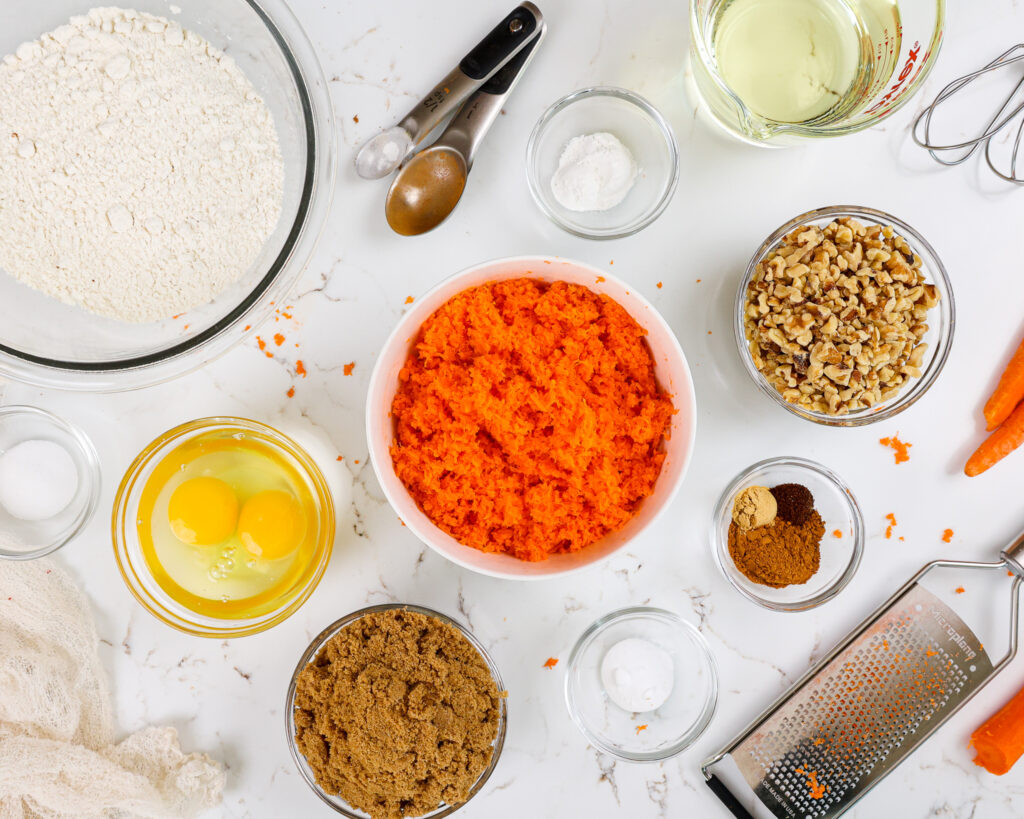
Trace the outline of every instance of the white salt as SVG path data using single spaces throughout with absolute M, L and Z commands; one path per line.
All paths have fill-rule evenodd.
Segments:
M 39 521 L 53 518 L 66 508 L 73 499 L 78 489 L 78 472 L 72 457 L 61 445 L 49 440 L 29 440 L 20 443 L 0 454 L 0 505 L 13 517 L 27 521 Z

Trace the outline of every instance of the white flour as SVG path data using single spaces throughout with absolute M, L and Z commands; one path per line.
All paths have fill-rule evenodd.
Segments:
M 168 318 L 210 301 L 246 273 L 275 227 L 282 209 L 284 169 L 276 130 L 269 110 L 231 58 L 176 22 L 131 10 L 97 8 L 18 50 L 0 64 L 0 270 L 53 297 L 123 321 L 145 322 Z

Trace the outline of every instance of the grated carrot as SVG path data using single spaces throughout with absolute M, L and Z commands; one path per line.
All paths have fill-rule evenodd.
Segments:
M 897 435 L 879 439 L 879 443 L 894 450 L 894 460 L 897 465 L 910 460 L 909 450 L 912 446 L 912 444 L 901 441 Z
M 465 545 L 488 552 L 502 552 L 531 562 L 584 548 L 627 523 L 653 489 L 665 457 L 661 446 L 674 412 L 671 400 L 658 386 L 644 330 L 617 302 L 579 285 L 522 278 L 472 288 L 456 295 L 425 321 L 399 377 L 400 385 L 391 407 L 397 430 L 391 452 L 396 474 L 431 520 Z

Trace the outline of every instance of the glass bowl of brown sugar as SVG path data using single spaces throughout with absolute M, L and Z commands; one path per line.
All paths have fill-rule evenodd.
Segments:
M 813 608 L 835 597 L 850 582 L 860 563 L 864 544 L 864 526 L 861 512 L 852 490 L 832 470 L 810 460 L 793 457 L 780 457 L 759 462 L 742 471 L 725 489 L 715 509 L 710 541 L 717 564 L 726 578 L 745 598 L 774 611 L 801 611 Z

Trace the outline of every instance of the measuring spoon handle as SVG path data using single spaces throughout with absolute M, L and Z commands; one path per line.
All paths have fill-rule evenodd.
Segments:
M 475 91 L 535 39 L 543 24 L 543 17 L 538 7 L 531 2 L 523 2 L 510 13 L 479 43 L 464 57 L 460 63 L 427 94 L 399 124 L 409 135 L 414 146 L 418 144 L 440 123 L 452 113 Z
M 468 99 L 437 140 L 437 144 L 450 146 L 462 154 L 466 162 L 467 170 L 471 167 L 476 150 L 499 115 L 505 102 L 524 73 L 526 67 L 535 55 L 536 49 L 546 32 L 546 25 L 542 23 L 539 34 L 510 60 Z

